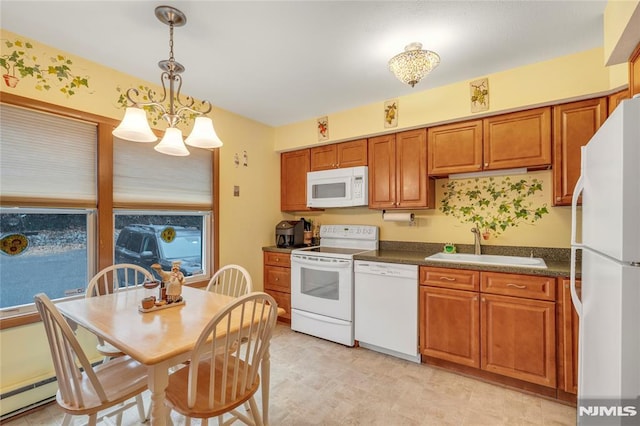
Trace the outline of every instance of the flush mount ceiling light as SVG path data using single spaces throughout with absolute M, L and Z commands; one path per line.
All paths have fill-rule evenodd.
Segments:
M 213 149 L 223 145 L 214 129 L 212 119 L 205 116 L 213 109 L 209 101 L 203 101 L 198 109 L 194 108 L 195 100 L 191 97 L 185 95 L 185 104 L 180 100 L 181 94 L 182 78 L 180 74 L 185 70 L 184 66 L 175 61 L 173 50 L 173 28 L 186 25 L 186 15 L 178 9 L 168 6 L 158 6 L 155 10 L 156 17 L 170 28 L 169 39 L 169 59 L 159 61 L 158 66 L 162 70 L 161 79 L 163 94 L 161 99 L 156 100 L 150 88 L 144 96 L 149 102 L 142 102 L 135 99 L 140 95 L 137 89 L 131 88 L 126 91 L 126 98 L 133 105 L 126 108 L 125 116 L 119 126 L 113 131 L 113 135 L 124 140 L 139 142 L 156 142 L 157 138 L 151 129 L 146 116 L 145 107 L 149 107 L 162 115 L 169 125 L 160 143 L 153 148 L 157 151 L 168 155 L 183 156 L 190 155 L 184 144 L 200 148 Z M 175 126 L 187 115 L 196 117 L 191 134 L 183 142 L 182 131 Z M 163 104 L 167 99 L 166 81 L 169 85 L 168 102 L 168 108 Z
M 434 52 L 427 50 L 422 50 L 422 43 L 415 42 L 405 46 L 405 51 L 393 57 L 389 60 L 389 68 L 399 80 L 413 87 L 440 63 L 440 56 Z

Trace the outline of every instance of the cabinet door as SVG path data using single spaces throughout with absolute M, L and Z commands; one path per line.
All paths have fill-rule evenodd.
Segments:
M 629 59 L 629 87 L 630 97 L 632 97 L 636 94 L 640 93 L 640 43 L 639 43 L 632 54 Z
M 483 120 L 484 154 L 484 169 L 489 170 L 526 167 L 536 168 L 551 165 L 551 107 L 541 108 L 490 117 Z
M 427 152 L 426 129 L 418 129 L 410 131 L 404 132 L 396 134 L 396 202 L 395 207 L 401 208 L 422 207 L 434 208 L 435 204 L 435 184 L 434 180 L 429 179 L 427 175 Z
M 265 292 L 273 297 L 276 301 L 278 307 L 284 309 L 285 313 L 278 316 L 279 319 L 283 319 L 290 323 L 291 319 L 291 309 L 290 294 L 288 293 L 266 289 L 265 288 Z
M 570 280 L 566 279 L 562 279 L 559 283 L 561 290 L 559 301 L 559 313 L 560 315 L 558 329 L 559 333 L 558 338 L 559 365 L 558 384 L 559 388 L 567 393 L 577 394 L 578 368 L 578 360 L 579 318 L 572 302 L 570 288 Z M 581 293 L 581 282 L 576 280 L 576 289 L 579 296 Z
M 420 286 L 419 317 L 420 354 L 434 357 L 477 368 L 480 366 L 479 337 L 479 306 L 478 293 L 474 292 Z
M 337 167 L 342 168 L 348 167 L 365 166 L 367 165 L 367 139 L 361 139 L 355 141 L 345 142 L 337 144 Z
M 428 176 L 444 176 L 453 173 L 476 172 L 482 170 L 482 120 L 464 122 L 428 128 Z
M 391 208 L 395 206 L 396 200 L 396 172 L 395 149 L 396 139 L 394 134 L 375 137 L 368 140 L 368 162 L 369 184 L 369 208 Z
M 554 196 L 554 205 L 570 205 L 574 188 L 581 171 L 581 147 L 587 144 L 592 137 L 607 118 L 607 101 L 605 97 L 553 106 L 554 123 L 553 138 L 554 155 L 553 164 Z
M 332 144 L 328 145 L 316 147 L 310 149 L 310 170 L 315 171 L 331 169 L 338 167 L 337 162 L 337 149 L 336 144 Z
M 306 205 L 306 174 L 310 169 L 310 149 L 281 153 L 281 211 L 298 211 L 309 210 Z
M 608 111 L 608 115 L 611 115 L 615 109 L 620 103 L 622 100 L 630 98 L 628 89 L 621 91 L 608 96 L 608 102 L 607 100 L 608 108 L 607 106 Z
M 550 387 L 556 387 L 555 303 L 551 302 L 487 294 L 481 294 L 481 366 L 483 370 Z

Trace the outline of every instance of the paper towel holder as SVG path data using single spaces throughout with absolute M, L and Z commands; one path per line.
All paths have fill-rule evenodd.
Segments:
M 410 227 L 411 226 L 415 225 L 415 217 L 414 213 L 410 212 L 406 213 L 399 213 L 395 212 L 397 213 L 389 213 L 391 214 L 404 216 L 403 219 L 390 219 L 393 221 L 405 222 L 409 222 Z M 385 215 L 387 214 L 386 210 L 382 210 L 382 216 L 383 222 L 385 219 Z

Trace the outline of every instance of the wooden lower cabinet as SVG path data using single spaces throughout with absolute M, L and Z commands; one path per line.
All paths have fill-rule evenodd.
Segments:
M 552 302 L 489 294 L 481 294 L 481 368 L 491 372 L 550 387 L 556 387 L 556 351 L 555 328 L 555 303 Z
M 436 363 L 449 362 L 454 369 L 466 368 L 465 372 L 494 380 L 510 381 L 520 383 L 521 387 L 536 386 L 547 394 L 555 395 L 557 381 L 556 356 L 556 279 L 540 276 L 420 266 L 419 323 L 420 351 L 427 361 Z
M 578 374 L 578 350 L 579 328 L 579 318 L 571 300 L 570 279 L 559 279 L 558 316 L 559 323 L 558 330 L 558 386 L 559 390 L 575 395 L 577 394 Z M 579 297 L 581 293 L 581 283 L 578 279 L 576 282 L 576 289 Z
M 265 251 L 263 254 L 263 265 L 264 291 L 274 297 L 279 307 L 284 309 L 285 313 L 278 318 L 290 322 L 291 318 L 290 275 L 291 277 L 290 258 L 290 254 L 286 253 Z
M 425 286 L 420 286 L 420 296 L 419 300 L 420 320 L 419 346 L 421 354 L 446 360 L 472 367 L 480 368 L 479 333 L 479 297 L 477 292 L 456 290 Z

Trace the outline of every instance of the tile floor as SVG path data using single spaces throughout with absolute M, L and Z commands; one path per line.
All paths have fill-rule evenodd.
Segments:
M 341 425 L 379 425 L 383 426 L 444 425 L 472 426 L 491 425 L 575 425 L 575 409 L 552 401 L 496 386 L 439 369 L 402 360 L 361 348 L 355 349 L 291 331 L 288 326 L 278 324 L 272 342 L 271 357 L 272 361 L 270 420 L 272 426 Z M 29 415 L 9 422 L 7 426 L 50 425 L 61 424 L 62 414 L 55 404 Z M 123 425 L 139 425 L 136 409 L 131 409 L 125 414 Z M 172 416 L 176 425 L 184 425 L 184 420 L 174 412 Z

